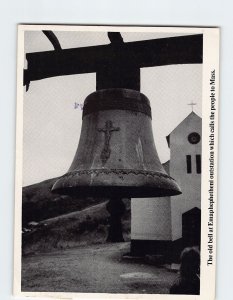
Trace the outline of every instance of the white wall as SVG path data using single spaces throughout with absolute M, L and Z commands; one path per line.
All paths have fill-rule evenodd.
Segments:
M 131 199 L 131 239 L 148 240 L 171 240 L 171 234 L 170 201 L 169 197 L 164 198 L 160 197 L 161 198 L 149 198 Z
M 174 178 L 177 182 L 182 190 L 182 194 L 178 196 L 171 197 L 172 235 L 172 241 L 182 237 L 182 214 L 187 211 L 195 207 L 201 208 L 201 174 L 197 174 L 196 169 L 196 154 L 201 154 L 201 141 L 197 144 L 190 144 L 187 138 L 191 132 L 197 132 L 201 135 L 201 118 L 196 115 L 197 114 L 192 113 L 170 134 L 170 148 L 171 152 L 170 165 L 170 176 Z M 187 175 L 186 155 L 191 155 L 192 159 L 192 173 Z

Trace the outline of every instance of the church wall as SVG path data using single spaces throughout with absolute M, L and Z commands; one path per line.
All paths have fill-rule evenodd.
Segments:
M 161 197 L 157 198 L 149 198 L 131 199 L 131 212 L 132 216 L 131 223 L 131 240 L 159 240 L 164 241 L 171 240 L 171 222 L 170 214 L 171 216 L 170 205 L 170 201 L 169 197 Z
M 201 174 L 197 174 L 196 165 L 196 155 L 201 155 L 201 141 L 196 144 L 191 144 L 188 140 L 188 135 L 193 132 L 197 132 L 201 137 L 201 118 L 196 115 L 197 114 L 191 113 L 170 135 L 170 174 L 177 182 L 181 188 L 183 194 L 171 197 L 171 208 L 172 240 L 176 240 L 182 237 L 182 214 L 187 211 L 195 207 L 201 208 Z M 187 166 L 186 155 L 191 155 L 191 164 L 192 170 L 190 174 L 187 173 Z

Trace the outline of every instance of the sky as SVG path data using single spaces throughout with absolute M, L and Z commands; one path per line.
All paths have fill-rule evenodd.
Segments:
M 23 186 L 25 186 L 51 178 L 61 176 L 69 169 L 77 148 L 82 124 L 82 112 L 80 106 L 88 95 L 95 91 L 95 73 L 62 76 L 31 82 L 28 93 L 24 86 L 23 114 Z M 188 103 L 195 102 L 194 111 L 201 117 L 202 85 L 202 64 L 186 64 L 145 68 L 141 68 L 141 92 L 149 98 L 152 110 L 152 125 L 155 143 L 161 162 L 166 162 L 170 157 L 169 149 L 167 145 L 166 136 L 193 110 Z M 55 33 L 63 49 L 68 48 L 107 44 L 109 43 L 106 32 L 78 32 L 60 31 Z M 31 52 L 53 50 L 51 43 L 41 31 L 26 31 L 24 38 L 24 54 Z M 150 39 L 185 35 L 178 33 L 166 33 L 122 32 L 124 42 Z M 27 63 L 25 58 L 25 68 L 27 68 Z

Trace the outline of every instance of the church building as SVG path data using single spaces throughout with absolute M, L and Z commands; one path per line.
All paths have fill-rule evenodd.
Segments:
M 131 199 L 131 255 L 140 256 L 148 254 L 162 255 L 172 262 L 178 261 L 181 251 L 188 246 L 196 246 L 200 247 L 201 219 L 201 149 L 202 119 L 193 111 L 167 136 L 167 142 L 170 149 L 170 160 L 163 164 L 164 168 L 168 174 L 176 180 L 183 193 L 177 196 L 139 199 Z

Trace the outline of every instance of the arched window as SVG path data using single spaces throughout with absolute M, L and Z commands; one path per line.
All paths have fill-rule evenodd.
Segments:
M 201 172 L 201 155 L 196 155 L 196 170 L 197 174 L 200 174 Z
M 187 172 L 188 174 L 192 173 L 192 168 L 191 155 L 186 155 L 186 160 L 187 168 Z

